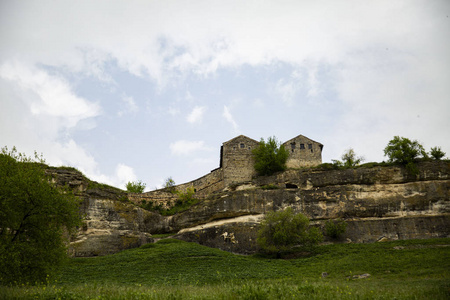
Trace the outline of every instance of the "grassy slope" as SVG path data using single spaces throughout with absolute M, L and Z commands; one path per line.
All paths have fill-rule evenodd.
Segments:
M 2 296 L 36 297 L 49 298 L 93 298 L 99 296 L 107 299 L 128 298 L 142 299 L 187 298 L 212 299 L 216 298 L 229 299 L 270 299 L 275 298 L 296 299 L 300 298 L 309 299 L 337 298 L 344 299 L 365 298 L 382 299 L 403 298 L 432 299 L 450 299 L 450 239 L 402 241 L 370 244 L 345 244 L 320 246 L 312 256 L 288 260 L 277 260 L 254 256 L 240 256 L 190 243 L 173 240 L 163 240 L 154 244 L 108 256 L 92 258 L 73 258 L 63 270 L 57 282 L 46 287 L 20 288 L 4 289 Z M 354 274 L 371 273 L 368 279 L 350 279 Z M 329 272 L 329 277 L 321 278 L 321 272 Z M 405 247 L 402 249 L 393 249 L 397 246 Z

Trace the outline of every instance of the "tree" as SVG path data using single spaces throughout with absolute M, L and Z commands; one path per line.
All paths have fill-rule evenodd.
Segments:
M 259 175 L 271 175 L 276 172 L 286 170 L 286 163 L 289 153 L 285 148 L 285 147 L 278 142 L 275 137 L 269 137 L 266 143 L 262 137 L 259 144 L 252 152 L 255 160 L 254 167 L 258 174 Z
M 384 155 L 389 157 L 389 162 L 396 162 L 402 164 L 406 164 L 413 163 L 415 159 L 416 159 L 421 155 L 426 157 L 426 153 L 422 145 L 416 140 L 412 141 L 407 138 L 396 136 L 388 143 L 384 150 Z
M 128 182 L 126 185 L 127 192 L 132 193 L 143 193 L 144 190 L 146 186 L 146 184 L 139 180 L 139 181 Z
M 283 210 L 267 213 L 260 225 L 260 228 L 257 235 L 257 242 L 262 250 L 271 253 L 280 253 L 289 250 L 294 246 L 298 245 L 307 246 L 315 245 L 322 241 L 323 237 L 320 231 L 314 227 L 309 228 L 309 219 L 301 213 L 295 214 L 290 207 Z
M 339 167 L 351 168 L 356 166 L 360 164 L 365 159 L 361 156 L 357 157 L 355 151 L 351 148 L 350 147 L 341 157 L 342 161 L 336 160 L 332 160 L 333 164 Z
M 384 150 L 384 155 L 389 157 L 389 162 L 399 163 L 405 165 L 409 173 L 413 175 L 418 175 L 419 171 L 415 163 L 415 161 L 419 158 L 420 154 L 423 158 L 428 158 L 428 156 L 422 145 L 416 140 L 411 141 L 410 139 L 398 136 L 394 136 L 393 140 L 390 140 L 388 144 Z
M 446 153 L 442 151 L 440 147 L 432 147 L 430 153 L 430 154 L 435 160 L 439 160 L 443 158 L 446 154 Z
M 51 179 L 45 173 L 46 166 L 42 158 L 36 156 L 35 160 L 18 153 L 14 147 L 10 152 L 5 146 L 0 153 L 0 283 L 28 283 L 43 282 L 56 272 L 58 266 L 67 258 L 66 243 L 66 237 L 80 224 L 79 201 L 67 190 L 61 190 L 51 183 Z
M 171 193 L 175 193 L 176 192 L 175 188 L 176 184 L 174 180 L 173 181 L 172 177 L 168 177 L 165 181 L 164 186 L 164 188 L 171 192 Z

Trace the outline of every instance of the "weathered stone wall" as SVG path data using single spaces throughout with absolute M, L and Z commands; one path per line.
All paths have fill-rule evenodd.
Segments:
M 224 186 L 228 186 L 232 184 L 239 183 L 251 180 L 256 174 L 254 167 L 254 161 L 252 153 L 253 149 L 258 146 L 258 142 L 242 135 L 224 143 L 223 142 L 222 155 L 222 166 L 223 170 Z
M 190 182 L 178 185 L 176 187 L 177 190 L 185 192 L 189 187 L 193 187 L 195 191 L 195 197 L 199 198 L 203 198 L 214 192 L 222 190 L 225 186 L 224 187 L 223 174 L 223 169 L 219 168 L 212 171 L 208 174 L 204 176 Z
M 285 149 L 289 151 L 289 155 L 288 159 L 286 163 L 287 168 L 294 168 L 309 167 L 318 165 L 322 163 L 322 151 L 323 145 L 308 138 L 301 135 L 296 137 L 283 143 Z
M 177 202 L 178 196 L 174 193 L 170 192 L 165 189 L 160 189 L 162 190 L 157 190 L 145 193 L 128 193 L 128 199 L 135 204 L 139 205 L 151 203 L 154 207 L 159 206 L 164 209 L 169 209 Z

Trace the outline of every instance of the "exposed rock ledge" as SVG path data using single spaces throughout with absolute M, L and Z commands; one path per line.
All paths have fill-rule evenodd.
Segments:
M 307 215 L 315 226 L 319 226 L 329 219 L 342 218 L 348 222 L 348 229 L 341 242 L 371 242 L 383 240 L 440 237 L 450 237 L 450 203 L 449 199 L 450 175 L 450 163 L 446 161 L 421 163 L 419 167 L 420 173 L 417 177 L 411 177 L 404 168 L 396 166 L 323 171 L 317 170 L 291 170 L 268 177 L 261 177 L 218 193 L 214 193 L 187 211 L 167 217 L 144 210 L 128 201 L 125 192 L 93 183 L 74 170 L 49 169 L 58 184 L 67 184 L 83 199 L 82 212 L 86 217 L 85 224 L 71 245 L 70 250 L 73 256 L 105 255 L 153 241 L 151 234 L 160 233 L 176 233 L 177 238 L 238 253 L 251 253 L 257 250 L 255 238 L 259 220 L 266 212 L 290 207 Z M 267 190 L 260 188 L 269 184 L 279 189 Z

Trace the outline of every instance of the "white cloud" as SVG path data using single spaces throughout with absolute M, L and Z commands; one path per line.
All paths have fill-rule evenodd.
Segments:
M 11 82 L 17 89 L 16 96 L 22 101 L 26 102 L 32 114 L 36 116 L 40 115 L 58 118 L 60 122 L 60 126 L 69 127 L 74 127 L 80 120 L 96 116 L 100 113 L 100 107 L 96 104 L 75 95 L 69 83 L 62 78 L 50 75 L 43 70 L 16 61 L 3 63 L 0 67 L 0 77 L 4 80 Z M 29 93 L 33 93 L 35 97 L 30 97 Z
M 193 124 L 194 123 L 198 123 L 202 121 L 202 119 L 203 115 L 206 110 L 206 108 L 201 106 L 196 106 L 192 111 L 187 117 L 186 119 L 189 123 Z
M 211 149 L 212 148 L 206 146 L 204 141 L 194 141 L 180 140 L 178 141 L 170 144 L 170 149 L 173 155 L 190 155 L 195 152 L 200 151 L 210 151 Z
M 137 177 L 134 172 L 133 168 L 124 164 L 118 164 L 116 168 L 116 172 L 115 185 L 123 188 L 126 184 L 127 182 L 132 181 L 136 181 Z
M 235 132 L 238 132 L 239 130 L 238 124 L 235 121 L 231 113 L 230 112 L 229 108 L 226 106 L 224 106 L 223 112 L 223 116 L 232 126 Z

